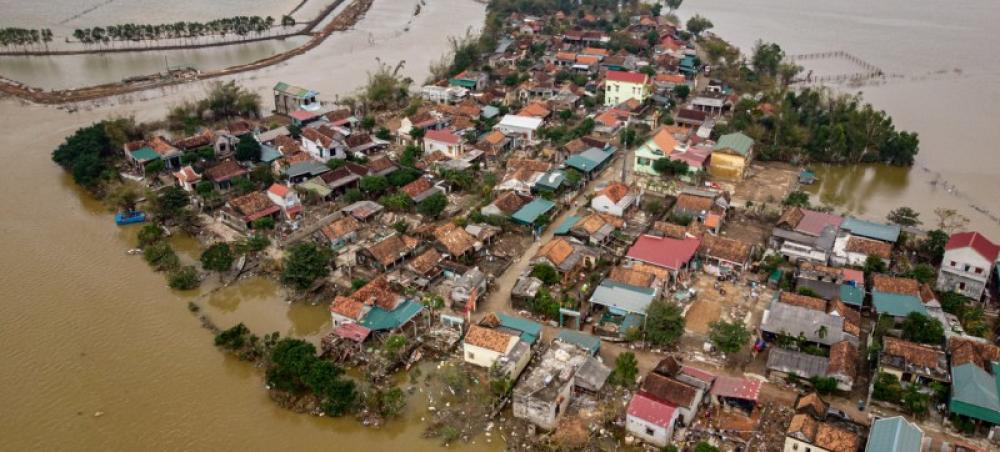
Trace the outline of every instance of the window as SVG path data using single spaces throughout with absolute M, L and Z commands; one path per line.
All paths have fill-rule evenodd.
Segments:
M 969 270 L 970 272 L 971 267 L 970 265 L 964 265 L 964 271 L 968 272 Z
M 954 261 L 950 261 L 950 266 L 955 267 L 957 267 L 957 263 Z
M 974 269 L 974 273 L 979 274 L 981 274 L 983 271 L 983 269 L 979 267 L 975 267 Z
M 958 287 L 959 290 L 964 291 L 966 288 L 966 284 L 963 282 L 959 282 Z
M 798 443 L 793 443 L 792 448 L 792 450 L 797 451 L 798 449 Z
M 467 359 L 472 360 L 476 359 L 475 358 L 475 356 L 473 352 L 468 352 L 467 355 Z
M 646 432 L 646 435 L 651 436 L 653 436 L 655 433 L 653 429 L 649 427 L 647 427 L 645 428 Z

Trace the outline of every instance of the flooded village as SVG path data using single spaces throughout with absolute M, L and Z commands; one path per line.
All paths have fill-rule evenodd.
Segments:
M 777 44 L 761 43 L 746 56 L 712 33 L 710 20 L 697 16 L 681 24 L 663 4 L 592 2 L 562 10 L 548 3 L 492 1 L 482 35 L 454 39 L 451 56 L 434 66 L 426 82 L 402 77 L 399 65 L 383 64 L 354 95 L 330 97 L 293 79 L 274 80 L 270 96 L 261 97 L 233 82 L 216 82 L 201 100 L 176 104 L 162 121 L 140 123 L 117 117 L 77 130 L 52 156 L 79 184 L 114 208 L 118 225 L 138 230 L 134 250 L 176 290 L 222 290 L 262 277 L 282 285 L 288 303 L 328 307 L 330 321 L 315 341 L 215 321 L 194 298 L 187 307 L 213 334 L 218 349 L 258 369 L 268 397 L 284 409 L 318 416 L 353 417 L 370 428 L 388 428 L 407 406 L 419 406 L 424 438 L 448 447 L 487 444 L 511 450 L 665 450 L 986 451 L 1000 443 L 1000 346 L 996 345 L 999 246 L 954 210 L 940 209 L 929 219 L 902 205 L 886 218 L 861 218 L 836 212 L 804 192 L 818 178 L 811 163 L 912 165 L 919 140 L 856 101 L 808 85 Z M 177 254 L 170 238 L 189 234 L 199 242 L 194 260 Z

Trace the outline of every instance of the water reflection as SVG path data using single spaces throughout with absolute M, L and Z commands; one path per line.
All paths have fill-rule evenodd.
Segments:
M 896 199 L 906 191 L 910 181 L 909 173 L 911 168 L 890 166 L 878 164 L 844 166 L 830 165 L 819 165 L 812 168 L 819 178 L 818 182 L 803 189 L 817 198 L 821 204 L 833 206 L 836 210 L 858 215 L 864 215 L 870 211 L 869 201 L 873 199 Z

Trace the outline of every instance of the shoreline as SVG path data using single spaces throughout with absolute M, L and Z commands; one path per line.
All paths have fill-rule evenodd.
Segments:
M 123 81 L 80 88 L 60 90 L 47 90 L 30 86 L 18 81 L 0 77 L 0 92 L 30 102 L 49 105 L 60 105 L 115 96 L 216 78 L 261 69 L 284 62 L 292 58 L 306 53 L 319 45 L 335 32 L 348 30 L 361 20 L 373 4 L 375 0 L 355 0 L 301 46 L 252 62 L 211 71 L 197 73 L 191 76 L 162 78 L 149 83 L 131 84 Z M 335 9 L 347 0 L 336 0 L 331 8 Z

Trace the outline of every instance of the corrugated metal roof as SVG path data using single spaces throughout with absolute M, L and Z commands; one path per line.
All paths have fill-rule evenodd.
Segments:
M 512 316 L 497 312 L 497 316 L 500 321 L 501 326 L 514 330 L 519 331 L 521 340 L 530 344 L 534 344 L 541 335 L 542 325 L 538 323 L 519 317 Z
M 532 224 L 541 216 L 548 212 L 555 207 L 555 203 L 551 201 L 540 198 L 536 198 L 513 214 L 512 217 L 514 220 L 523 224 Z
M 422 305 L 411 300 L 407 300 L 402 303 L 393 311 L 387 311 L 375 305 L 364 318 L 360 322 L 362 326 L 374 331 L 395 329 L 405 324 L 422 311 L 423 307 Z
M 832 345 L 844 339 L 843 326 L 844 318 L 806 308 L 773 301 L 769 310 L 765 313 L 765 317 L 761 325 L 762 330 L 770 333 L 795 337 L 801 335 L 805 337 L 807 341 L 819 343 L 826 345 Z M 820 327 L 825 327 L 825 331 L 821 338 Z
M 565 235 L 569 234 L 570 230 L 575 224 L 581 220 L 580 216 L 573 215 L 567 217 L 564 221 L 560 223 L 554 231 L 554 235 Z
M 801 352 L 777 348 L 770 348 L 766 366 L 768 370 L 775 370 L 785 373 L 794 373 L 800 377 L 809 378 L 816 376 L 826 376 L 829 361 L 826 357 L 811 355 Z
M 561 330 L 556 339 L 568 343 L 575 345 L 594 355 L 598 352 L 601 344 L 601 340 L 594 336 L 571 330 Z
M 912 452 L 921 450 L 923 431 L 900 416 L 881 419 L 875 421 L 869 434 L 868 442 L 865 450 L 872 452 Z
M 847 304 L 855 306 L 862 306 L 864 301 L 864 291 L 857 287 L 846 284 L 842 284 L 839 288 L 839 297 L 841 301 Z
M 926 308 L 918 297 L 910 295 L 899 294 L 886 292 L 872 291 L 872 301 L 875 311 L 880 314 L 884 313 L 896 317 L 904 317 L 913 312 L 917 312 L 924 315 L 928 315 Z
M 899 225 L 892 225 L 870 222 L 852 217 L 848 217 L 841 223 L 841 229 L 849 231 L 854 235 L 894 243 L 898 240 L 901 229 Z
M 715 146 L 713 151 L 718 151 L 727 149 L 735 152 L 746 157 L 749 154 L 750 150 L 754 143 L 753 139 L 740 132 L 736 132 L 721 136 Z
M 141 162 L 151 161 L 160 159 L 160 155 L 154 151 L 151 147 L 146 146 L 131 152 L 131 155 L 134 160 Z
M 994 377 L 973 363 L 968 363 L 952 368 L 952 394 L 949 409 L 953 412 L 989 422 L 995 424 L 1000 424 L 1000 399 L 998 399 L 998 393 L 1000 382 L 1000 375 Z M 1000 364 L 993 363 L 994 374 L 1000 371 Z
M 570 156 L 564 163 L 568 166 L 587 173 L 591 172 L 605 162 L 614 152 L 614 148 L 607 151 L 592 147 L 581 153 Z
M 655 296 L 655 290 L 647 288 L 642 288 L 615 283 L 606 279 L 596 288 L 590 299 L 590 302 L 632 313 L 642 314 L 644 315 Z

